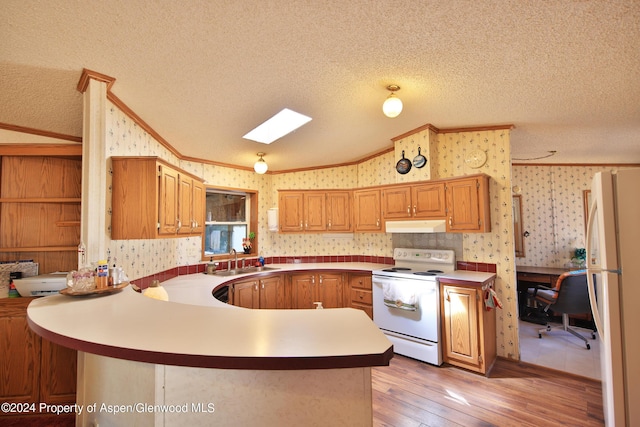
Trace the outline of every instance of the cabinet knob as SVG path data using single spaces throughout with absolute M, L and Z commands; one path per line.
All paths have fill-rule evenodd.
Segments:
M 410 206 L 407 206 L 407 215 L 410 216 L 411 216 Z

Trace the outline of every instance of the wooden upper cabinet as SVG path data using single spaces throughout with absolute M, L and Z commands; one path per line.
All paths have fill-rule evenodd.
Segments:
M 279 227 L 281 232 L 300 232 L 304 231 L 304 213 L 303 204 L 304 197 L 303 192 L 279 192 Z
M 332 191 L 326 193 L 326 207 L 327 225 L 326 230 L 330 232 L 347 232 L 352 231 L 352 210 L 351 191 Z
M 205 224 L 206 189 L 203 183 L 194 179 L 193 182 L 192 201 L 191 205 L 192 209 L 191 215 L 192 221 L 191 227 L 192 233 L 197 234 L 204 232 Z
M 112 213 L 111 238 L 115 240 L 126 239 L 146 239 L 198 234 L 204 230 L 204 205 L 205 190 L 202 180 L 188 173 L 170 165 L 155 157 L 112 157 Z
M 445 182 L 438 182 L 436 183 L 432 183 L 417 185 L 411 187 L 412 213 L 414 218 L 441 218 L 446 215 L 445 192 Z
M 180 178 L 178 172 L 171 168 L 160 165 L 160 187 L 159 210 L 159 234 L 175 234 L 178 230 L 180 225 L 179 220 L 180 215 L 178 211 L 179 200 L 178 198 L 180 182 Z
M 375 232 L 382 231 L 381 211 L 380 190 L 378 189 L 371 189 L 369 190 L 358 190 L 354 191 L 354 230 L 363 232 L 368 231 Z
M 326 214 L 326 196 L 324 192 L 305 192 L 304 195 L 303 209 L 304 213 L 304 231 L 315 232 L 325 231 L 327 223 Z
M 279 223 L 281 232 L 338 232 L 351 231 L 351 191 L 327 190 L 305 190 L 301 191 L 279 191 Z
M 491 231 L 489 204 L 488 176 L 484 175 L 479 175 L 471 177 L 453 180 L 446 183 L 447 212 L 447 232 L 487 232 Z
M 382 190 L 383 217 L 386 219 L 417 219 L 444 218 L 446 209 L 445 204 L 445 182 L 436 182 L 417 185 L 404 185 L 400 187 L 389 187 Z
M 358 190 L 279 190 L 279 219 L 281 232 L 382 232 L 385 227 L 385 221 L 420 220 L 446 220 L 448 232 L 491 232 L 489 201 L 489 176 L 481 174 L 455 178 L 451 178 L 405 184 L 394 184 Z
M 382 189 L 382 211 L 384 219 L 408 219 L 412 217 L 412 213 L 411 209 L 412 205 L 411 198 L 411 188 L 408 186 L 401 186 L 403 187 L 388 188 Z

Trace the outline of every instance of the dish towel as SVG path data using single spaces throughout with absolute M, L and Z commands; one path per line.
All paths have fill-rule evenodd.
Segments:
M 502 304 L 498 297 L 496 292 L 491 288 L 487 288 L 489 289 L 485 290 L 484 297 L 484 304 L 487 311 L 489 311 L 494 308 L 502 308 Z
M 410 311 L 417 311 L 417 297 L 415 293 L 409 289 L 407 289 L 400 285 L 396 285 L 388 283 L 383 283 L 383 301 L 385 305 L 394 308 Z

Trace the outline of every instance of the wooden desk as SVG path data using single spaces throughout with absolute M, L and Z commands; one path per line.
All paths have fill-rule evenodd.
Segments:
M 559 276 L 565 272 L 570 271 L 568 268 L 561 268 L 530 266 L 516 266 L 517 280 L 518 303 L 520 316 L 527 313 L 527 292 L 528 288 L 536 287 L 540 285 L 548 287 L 553 287 L 556 283 Z

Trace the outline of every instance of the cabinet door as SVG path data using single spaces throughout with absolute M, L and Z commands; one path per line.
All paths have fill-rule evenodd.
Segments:
M 291 274 L 291 290 L 292 299 L 291 306 L 295 309 L 309 309 L 315 307 L 313 302 L 317 301 L 315 288 L 316 284 L 315 274 L 310 273 Z
M 193 179 L 185 175 L 179 174 L 178 177 L 179 181 L 178 202 L 178 219 L 177 234 L 190 234 L 192 231 L 192 209 L 193 187 Z
M 21 298 L 13 301 L 0 301 L 0 348 L 2 348 L 2 356 L 0 362 L 0 401 L 21 403 L 25 402 L 40 402 L 38 389 L 40 370 L 41 339 L 28 327 L 26 316 L 26 307 L 31 298 Z
M 370 190 L 354 191 L 354 199 L 355 231 L 371 231 L 376 232 L 382 230 L 381 217 L 380 190 Z
M 382 207 L 383 217 L 386 219 L 407 219 L 412 217 L 411 188 L 408 186 L 404 186 L 399 188 L 390 188 L 382 190 Z
M 76 401 L 77 355 L 77 351 L 69 348 L 60 346 L 42 338 L 41 343 L 41 367 L 40 390 L 40 401 L 50 403 L 57 404 L 72 403 Z
M 352 231 L 351 198 L 351 193 L 348 191 L 337 191 L 333 192 L 327 192 L 327 199 L 326 207 L 327 215 L 327 231 L 336 232 L 345 232 Z
M 206 192 L 204 184 L 194 179 L 193 183 L 192 212 L 191 211 L 192 219 L 192 233 L 197 234 L 203 233 L 204 230 L 205 220 Z
M 279 224 L 281 232 L 303 232 L 303 217 L 304 213 L 303 206 L 303 192 L 285 192 L 279 194 Z
M 446 215 L 445 192 L 445 185 L 442 181 L 441 183 L 428 184 L 412 186 L 411 189 L 412 213 L 414 218 L 444 218 Z
M 134 239 L 155 239 L 158 233 L 159 195 L 158 185 L 159 181 L 159 171 L 155 159 L 136 160 L 113 158 L 112 163 L 113 176 L 112 181 L 112 199 L 111 238 L 115 240 Z
M 480 178 L 476 177 L 464 179 L 459 179 L 447 182 L 446 186 L 447 208 L 447 231 L 456 232 L 491 232 L 490 221 L 488 183 L 488 177 L 485 176 Z
M 246 308 L 259 308 L 258 285 L 257 280 L 249 280 L 249 281 L 234 283 L 233 286 L 233 305 Z
M 159 221 L 160 225 L 159 234 L 176 234 L 179 214 L 178 209 L 179 176 L 178 172 L 170 168 L 160 165 L 159 206 Z M 136 183 L 131 184 L 136 186 Z
M 444 354 L 446 361 L 457 361 L 470 368 L 478 367 L 480 363 L 479 354 L 479 327 L 478 308 L 479 294 L 476 289 L 455 286 L 443 285 L 444 324 L 443 328 L 445 341 Z
M 326 196 L 324 192 L 310 192 L 304 194 L 303 208 L 304 210 L 304 231 L 316 232 L 325 231 L 327 222 L 326 217 Z
M 343 298 L 343 284 L 344 282 L 343 275 L 330 273 L 320 273 L 318 276 L 318 292 L 317 301 L 321 301 L 324 308 L 339 308 L 344 307 Z
M 262 309 L 285 309 L 290 308 L 290 304 L 287 300 L 287 293 L 285 287 L 285 282 L 279 274 L 278 276 L 265 278 L 259 280 L 259 300 L 260 298 L 259 307 Z

